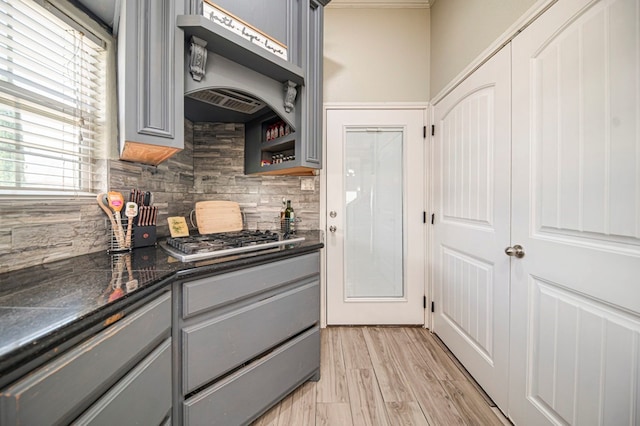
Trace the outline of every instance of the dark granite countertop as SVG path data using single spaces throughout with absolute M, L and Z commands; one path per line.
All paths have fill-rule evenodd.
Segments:
M 161 293 L 170 290 L 170 284 L 177 279 L 186 279 L 264 263 L 317 250 L 323 247 L 320 231 L 305 231 L 298 233 L 305 237 L 305 241 L 281 247 L 193 262 L 180 262 L 159 247 L 138 248 L 127 254 L 111 255 L 103 252 L 90 254 L 11 272 L 0 275 L 0 387 L 4 386 L 28 371 L 120 319 Z

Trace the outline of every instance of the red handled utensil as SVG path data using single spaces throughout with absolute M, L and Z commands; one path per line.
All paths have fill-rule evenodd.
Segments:
M 117 225 L 114 231 L 120 247 L 126 247 L 126 243 L 124 233 L 122 226 L 120 212 L 124 206 L 124 198 L 120 192 L 113 191 L 109 191 L 107 194 L 109 207 L 113 210 Z
M 113 212 L 109 207 L 108 198 L 107 194 L 103 193 L 99 193 L 96 198 L 98 204 L 108 216 L 111 223 L 114 233 L 117 228 L 117 224 L 114 217 Z M 124 239 L 121 240 L 119 235 L 116 231 L 115 235 L 119 246 L 122 247 L 124 246 Z

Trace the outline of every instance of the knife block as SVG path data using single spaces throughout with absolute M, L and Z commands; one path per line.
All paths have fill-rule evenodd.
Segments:
M 110 246 L 108 250 L 109 253 L 115 253 L 129 251 L 135 248 L 153 246 L 156 244 L 156 225 L 139 226 L 133 221 L 131 233 L 131 243 L 130 247 L 125 247 L 119 244 L 117 239 L 115 230 L 108 224 L 110 235 Z M 123 234 L 126 234 L 128 222 L 128 218 L 121 218 L 121 222 L 123 230 Z
M 134 224 L 132 230 L 132 247 L 135 248 L 151 246 L 156 244 L 156 225 L 143 226 L 139 226 Z

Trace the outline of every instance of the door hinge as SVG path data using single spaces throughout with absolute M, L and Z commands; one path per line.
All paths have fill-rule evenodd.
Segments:
M 423 308 L 426 309 L 427 305 L 426 295 L 424 296 L 423 297 Z
M 432 313 L 435 312 L 435 303 L 433 300 L 431 303 L 431 311 Z
M 431 125 L 431 135 L 434 136 L 435 136 L 435 125 Z
M 423 138 L 426 138 L 427 134 L 427 127 L 425 126 L 423 126 Z
M 435 213 L 432 213 L 431 218 L 431 224 L 433 225 L 435 221 Z

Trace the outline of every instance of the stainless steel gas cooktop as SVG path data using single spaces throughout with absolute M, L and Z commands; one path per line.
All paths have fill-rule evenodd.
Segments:
M 283 234 L 272 231 L 252 231 L 231 232 L 172 238 L 167 238 L 166 242 L 161 242 L 160 246 L 170 254 L 183 262 L 195 261 L 245 252 L 267 249 L 297 242 L 304 241 L 304 237 L 288 234 Z

